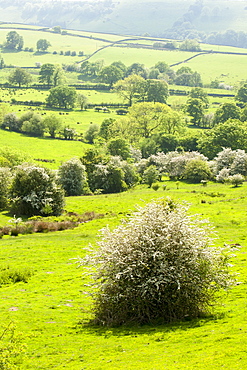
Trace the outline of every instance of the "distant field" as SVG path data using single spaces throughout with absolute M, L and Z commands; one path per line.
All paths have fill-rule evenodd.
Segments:
M 0 29 L 0 43 L 2 43 L 6 40 L 6 36 L 9 31 L 15 30 L 23 37 L 24 41 L 24 47 L 34 48 L 34 52 L 36 49 L 36 44 L 39 39 L 47 39 L 51 45 L 48 50 L 51 54 L 54 50 L 58 52 L 58 55 L 54 56 L 58 58 L 58 60 L 65 59 L 69 60 L 73 60 L 73 57 L 67 56 L 60 56 L 59 53 L 61 51 L 67 51 L 67 50 L 79 52 L 80 51 L 84 51 L 85 54 L 89 54 L 93 53 L 96 49 L 108 44 L 104 42 L 98 40 L 90 39 L 90 35 L 88 38 L 82 38 L 48 32 L 27 30 L 5 29 Z M 42 55 L 33 55 L 33 59 L 34 58 L 40 57 L 42 62 Z M 22 53 L 18 53 L 18 55 L 22 55 Z M 27 52 L 26 52 L 26 54 L 32 54 Z M 47 56 L 46 53 L 43 56 Z
M 28 26 L 29 30 L 17 30 L 24 37 L 24 47 L 34 48 L 34 52 L 10 52 L 2 51 L 2 55 L 6 64 L 15 66 L 26 67 L 35 67 L 35 63 L 71 64 L 80 62 L 98 50 L 100 50 L 89 59 L 93 62 L 100 59 L 104 60 L 104 64 L 108 65 L 113 62 L 120 60 L 128 66 L 135 62 L 141 63 L 149 68 L 155 65 L 159 61 L 164 61 L 170 65 L 178 64 L 172 68 L 176 70 L 184 65 L 188 66 L 202 74 L 203 83 L 208 84 L 216 78 L 225 83 L 237 86 L 247 78 L 245 66 L 247 60 L 247 56 L 236 55 L 216 54 L 200 55 L 184 63 L 188 59 L 199 53 L 187 52 L 138 48 L 127 47 L 123 44 L 108 47 L 102 50 L 101 47 L 111 45 L 112 42 L 125 38 L 133 38 L 130 36 L 103 34 L 78 31 L 68 31 L 76 35 L 85 37 L 56 34 L 51 32 L 37 31 L 37 27 Z M 208 51 L 213 50 L 217 51 L 246 53 L 246 49 L 201 44 L 201 48 Z M 47 53 L 35 53 L 37 41 L 41 38 L 45 38 L 52 44 Z M 11 24 L 12 28 L 5 29 L 0 27 L 0 43 L 5 41 L 6 35 L 10 30 L 15 30 L 14 25 Z M 151 45 L 157 40 L 154 38 L 149 38 L 145 40 L 130 41 L 130 43 L 141 43 Z M 9 72 L 8 68 L 0 71 L 0 82 L 5 82 Z M 76 83 L 78 75 L 71 73 L 68 76 L 68 83 Z M 60 55 L 60 51 L 69 51 L 76 51 L 76 56 L 70 56 Z M 38 70 L 30 70 L 34 77 L 34 81 L 37 81 Z M 78 56 L 79 51 L 83 51 L 85 56 Z M 98 39 L 105 39 L 109 41 L 105 42 Z M 52 54 L 55 50 L 58 54 Z M 3 27 L 7 25 L 0 25 Z
M 0 130 L 0 139 L 1 145 L 12 147 L 14 149 L 19 150 L 31 156 L 32 160 L 38 159 L 47 160 L 54 160 L 54 163 L 47 163 L 38 161 L 39 165 L 44 165 L 47 167 L 55 169 L 59 167 L 61 163 L 73 157 L 80 157 L 88 146 L 88 145 L 79 141 L 74 141 L 44 138 L 40 138 L 30 137 L 17 133 Z
M 37 113 L 42 115 L 46 114 L 48 115 L 53 114 L 60 118 L 63 126 L 69 126 L 75 129 L 78 134 L 85 132 L 88 128 L 91 122 L 100 125 L 105 118 L 111 117 L 115 118 L 120 117 L 116 114 L 115 109 L 110 109 L 110 113 L 96 112 L 93 108 L 83 111 L 76 109 L 72 111 L 63 111 L 48 109 L 41 109 L 35 110 Z M 16 113 L 17 117 L 19 117 L 27 111 L 30 110 L 22 106 L 12 105 L 9 109 L 9 111 Z
M 126 47 L 116 46 L 115 47 L 104 49 L 98 53 L 94 57 L 93 55 L 92 61 L 99 59 L 104 59 L 106 64 L 110 64 L 114 61 L 120 60 L 127 65 L 131 65 L 132 63 L 137 62 L 144 64 L 145 66 L 149 68 L 155 65 L 159 61 L 164 61 L 170 65 L 184 60 L 194 55 L 195 53 L 175 51 L 159 50 L 154 50 L 138 48 L 138 49 Z
M 197 70 L 201 75 L 204 83 L 208 83 L 213 80 L 217 78 L 220 82 L 224 82 L 233 86 L 238 87 L 240 83 L 247 80 L 247 72 L 245 67 L 247 62 L 247 56 L 235 55 L 211 54 L 200 56 L 189 61 L 186 65 L 190 66 L 193 70 Z
M 27 101 L 31 100 L 45 103 L 47 97 L 49 93 L 49 90 L 26 89 L 4 88 L 0 90 L 0 98 L 2 101 L 11 102 L 11 99 L 14 99 L 18 101 Z M 89 104 L 113 104 L 117 103 L 121 104 L 123 101 L 117 94 L 111 91 L 104 90 L 104 91 L 95 90 L 89 89 L 91 90 L 77 90 L 77 94 L 82 94 L 87 96 Z

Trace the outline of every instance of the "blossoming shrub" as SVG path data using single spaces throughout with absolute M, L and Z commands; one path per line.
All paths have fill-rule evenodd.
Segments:
M 208 180 L 212 178 L 212 173 L 209 166 L 208 162 L 204 161 L 200 159 L 193 159 L 189 161 L 188 161 L 185 167 L 185 169 L 183 175 L 183 179 L 187 180 L 194 183 L 198 183 L 202 181 L 203 180 Z
M 11 173 L 9 168 L 5 167 L 0 167 L 0 210 L 4 209 L 7 207 L 8 199 L 8 193 L 9 187 L 11 180 Z
M 85 167 L 78 158 L 73 158 L 65 162 L 59 167 L 58 174 L 58 180 L 61 185 L 65 191 L 66 195 L 69 196 L 75 196 L 82 195 L 84 187 L 88 187 Z
M 147 323 L 157 320 L 167 322 L 180 319 L 197 317 L 202 313 L 207 313 L 215 299 L 218 291 L 231 285 L 232 280 L 228 270 L 228 258 L 221 249 L 212 246 L 212 240 L 209 233 L 213 230 L 207 222 L 199 220 L 197 216 L 191 216 L 187 214 L 188 206 L 175 204 L 170 200 L 159 200 L 139 209 L 124 223 L 111 232 L 108 228 L 102 229 L 102 237 L 97 251 L 92 252 L 80 263 L 92 265 L 93 277 L 94 323 L 102 325 L 121 325 L 127 323 Z
M 61 214 L 64 204 L 64 193 L 62 189 L 58 187 L 55 181 L 55 175 L 50 170 L 30 164 L 24 164 L 17 167 L 10 189 L 10 199 L 11 213 L 17 215 L 24 215 L 28 216 L 39 215 L 57 215 Z
M 243 184 L 243 183 L 245 179 L 243 178 L 245 177 L 240 174 L 236 174 L 228 177 L 228 181 L 235 187 L 237 187 Z

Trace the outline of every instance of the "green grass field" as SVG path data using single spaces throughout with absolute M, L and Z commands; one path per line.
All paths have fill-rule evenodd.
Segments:
M 246 212 L 246 184 L 239 188 L 233 188 L 228 185 L 210 184 L 206 187 L 181 183 L 178 189 L 175 182 L 166 181 L 168 189 L 155 191 L 142 186 L 126 193 L 85 197 L 77 197 L 67 198 L 66 210 L 80 213 L 93 210 L 105 214 L 103 219 L 91 221 L 73 230 L 53 233 L 14 237 L 5 237 L 1 240 L 0 265 L 21 268 L 28 267 L 32 269 L 33 274 L 28 283 L 20 283 L 1 287 L 0 314 L 2 328 L 10 322 L 14 322 L 17 332 L 21 334 L 23 343 L 27 344 L 26 355 L 21 369 L 71 369 L 75 370 L 131 369 L 161 370 L 165 368 L 170 370 L 191 369 L 245 369 L 247 365 L 246 342 L 246 294 L 245 289 L 247 280 L 246 259 L 247 252 L 245 227 L 247 219 Z M 96 242 L 99 229 L 106 225 L 114 228 L 137 204 L 144 205 L 147 201 L 164 196 L 169 196 L 175 199 L 186 200 L 191 204 L 191 213 L 198 213 L 212 222 L 218 235 L 215 245 L 221 246 L 225 243 L 242 245 L 232 262 L 232 270 L 239 273 L 238 279 L 243 283 L 236 286 L 226 295 L 222 295 L 222 305 L 215 308 L 214 315 L 200 319 L 159 326 L 141 326 L 114 328 L 101 328 L 85 325 L 91 316 L 90 311 L 90 299 L 83 292 L 89 289 L 83 285 L 88 280 L 82 279 L 82 268 L 78 269 L 74 259 L 85 255 L 88 244 Z M 1 215 L 1 224 L 8 221 L 8 216 Z
M 247 269 L 246 265 L 247 245 L 246 225 L 247 219 L 247 183 L 235 189 L 229 185 L 210 183 L 206 186 L 172 182 L 165 178 L 166 190 L 155 191 L 141 185 L 125 193 L 66 198 L 66 212 L 83 213 L 89 211 L 104 214 L 104 218 L 88 222 L 74 229 L 47 234 L 35 234 L 15 237 L 5 236 L 0 240 L 0 268 L 31 269 L 33 274 L 27 283 L 22 282 L 0 286 L 0 338 L 5 326 L 13 322 L 22 343 L 26 344 L 26 353 L 21 369 L 26 370 L 42 369 L 103 370 L 110 369 L 143 370 L 220 369 L 243 370 L 247 368 L 247 346 L 246 295 Z M 96 247 L 99 232 L 104 226 L 115 227 L 138 205 L 144 205 L 151 200 L 168 196 L 180 201 L 185 200 L 191 204 L 190 212 L 208 219 L 214 225 L 217 236 L 215 244 L 220 247 L 226 244 L 241 246 L 232 262 L 231 270 L 237 272 L 240 284 L 221 297 L 221 305 L 215 307 L 212 315 L 196 320 L 179 322 L 167 325 L 152 325 L 115 328 L 102 328 L 86 325 L 91 316 L 91 299 L 83 292 L 88 289 L 84 284 L 89 281 L 83 276 L 83 269 L 77 267 L 76 258 L 84 256 L 90 242 Z M 80 157 L 89 145 L 82 142 L 30 137 L 0 129 L 0 141 L 2 146 L 9 146 L 28 154 L 32 160 L 43 159 L 53 160 L 53 163 L 42 163 L 50 168 L 57 169 L 62 162 L 74 157 Z M 246 78 L 245 56 L 221 55 L 203 55 L 173 69 L 186 65 L 201 73 L 205 84 L 218 77 L 220 81 L 236 86 Z M 117 47 L 105 49 L 94 56 L 91 60 L 104 59 L 106 65 L 119 59 L 128 65 L 139 61 L 149 67 L 162 60 L 172 64 L 189 58 L 194 53 L 175 52 Z M 51 50 L 83 50 L 91 53 L 102 45 L 94 40 L 33 31 L 30 25 L 30 31 L 22 30 L 27 46 L 34 47 L 38 38 L 48 38 L 52 44 Z M 86 132 L 90 122 L 101 124 L 104 118 L 117 117 L 114 109 L 108 114 L 95 112 L 91 109 L 81 112 L 77 107 L 72 111 L 39 109 L 40 114 L 54 113 L 60 117 L 64 125 L 69 125 L 80 133 Z M 27 52 L 3 54 L 4 60 L 14 65 L 34 66 L 35 62 L 71 63 L 79 58 L 47 54 L 37 55 Z M 13 98 L 17 100 L 36 100 L 45 101 L 48 91 L 2 89 L 0 98 L 9 102 Z M 113 92 L 83 91 L 91 104 L 118 103 L 119 99 Z M 220 98 L 210 98 L 210 111 L 214 111 L 220 103 L 233 98 Z M 19 116 L 29 108 L 17 105 L 7 105 L 8 109 Z M 186 97 L 170 96 L 167 103 L 178 106 L 185 102 Z M 0 215 L 0 226 L 7 225 L 11 215 L 3 211 Z M 92 34 L 93 37 L 102 37 L 114 42 L 119 36 Z M 8 70 L 0 70 L 0 82 L 6 81 Z M 68 74 L 68 79 L 72 84 L 78 77 L 74 74 Z M 8 30 L 0 29 L 2 41 Z M 171 87 L 189 90 L 184 87 Z
M 36 27 L 27 26 L 31 30 L 20 30 L 17 24 L 17 31 L 24 37 L 24 47 L 34 48 L 34 52 L 7 52 L 2 49 L 2 54 L 5 64 L 14 66 L 27 67 L 35 67 L 35 63 L 71 64 L 79 62 L 104 46 L 110 45 L 113 42 L 127 37 L 123 36 L 76 31 L 70 31 L 75 36 L 57 34 L 50 32 L 38 31 Z M 221 81 L 238 87 L 241 82 L 246 80 L 245 66 L 247 56 L 219 54 L 200 55 L 185 64 L 202 74 L 203 83 L 207 84 L 217 78 Z M 120 60 L 127 65 L 137 62 L 142 63 L 149 68 L 159 61 L 164 61 L 171 65 L 181 62 L 183 63 L 173 67 L 175 71 L 182 66 L 184 61 L 197 53 L 176 51 L 129 48 L 121 44 L 117 46 L 109 47 L 100 51 L 93 56 L 89 61 L 95 61 L 99 59 L 103 59 L 106 66 L 115 61 Z M 229 52 L 245 52 L 245 49 L 221 46 L 207 45 L 201 45 L 203 50 L 211 50 Z M 39 53 L 35 52 L 37 41 L 41 38 L 45 38 L 52 44 L 47 53 Z M 15 30 L 14 25 L 10 28 L 5 29 L 6 25 L 2 25 L 2 30 L 0 27 L 0 43 L 5 41 L 6 35 L 10 30 Z M 9 71 L 4 69 L 0 71 L 0 82 L 5 82 Z M 77 56 L 70 56 L 60 55 L 60 51 L 69 51 L 76 51 Z M 151 45 L 157 40 L 151 38 L 145 41 L 138 41 L 141 43 L 147 43 Z M 76 76 L 69 75 L 69 82 L 75 81 Z M 79 51 L 83 51 L 85 56 L 82 57 L 78 56 Z M 105 42 L 98 40 L 100 38 L 108 40 Z M 58 54 L 52 54 L 55 50 Z M 32 72 L 37 75 L 37 71 Z M 84 36 L 83 38 L 78 36 Z
M 0 130 L 0 140 L 3 146 L 7 146 L 20 151 L 30 156 L 31 160 L 35 162 L 35 159 L 44 160 L 51 160 L 56 162 L 50 163 L 45 163 L 45 166 L 56 169 L 61 165 L 61 163 L 74 157 L 80 157 L 86 149 L 88 145 L 79 141 L 61 140 L 57 139 L 41 138 L 29 137 L 21 134 Z M 41 166 L 42 162 L 38 161 Z

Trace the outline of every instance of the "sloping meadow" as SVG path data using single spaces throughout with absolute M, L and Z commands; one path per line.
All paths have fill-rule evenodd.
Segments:
M 246 229 L 247 213 L 246 184 L 238 188 L 234 188 L 229 185 L 209 183 L 206 187 L 166 181 L 166 190 L 155 191 L 142 186 L 128 192 L 117 194 L 67 198 L 66 211 L 81 213 L 93 211 L 97 213 L 104 214 L 103 218 L 87 222 L 72 230 L 60 231 L 48 234 L 44 233 L 13 237 L 5 236 L 0 240 L 0 269 L 23 272 L 25 278 L 18 282 L 10 281 L 0 287 L 0 300 L 1 334 L 9 324 L 13 323 L 20 342 L 24 345 L 21 369 L 122 369 L 199 369 L 212 368 L 243 369 L 247 367 L 246 342 L 246 283 L 247 277 L 246 260 L 247 244 Z M 83 268 L 77 268 L 77 258 L 86 256 L 88 244 L 97 245 L 99 230 L 108 224 L 111 229 L 115 227 L 134 210 L 136 205 L 144 205 L 151 200 L 167 196 L 180 201 L 185 200 L 191 204 L 190 213 L 209 219 L 214 226 L 217 237 L 214 245 L 221 246 L 228 243 L 236 256 L 232 260 L 231 271 L 238 273 L 236 286 L 220 297 L 221 305 L 214 307 L 212 315 L 193 320 L 164 325 L 134 326 L 112 328 L 91 326 L 87 323 L 92 317 L 92 300 L 85 292 L 90 293 L 89 278 L 83 275 Z M 1 215 L 1 223 L 7 223 L 8 215 Z M 0 339 L 8 342 L 7 332 Z

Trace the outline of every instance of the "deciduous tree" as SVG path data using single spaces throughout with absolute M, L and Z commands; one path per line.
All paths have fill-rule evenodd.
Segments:
M 18 67 L 13 70 L 8 77 L 8 81 L 12 84 L 16 84 L 20 87 L 24 85 L 28 86 L 32 81 L 32 77 L 30 73 L 21 68 Z
M 15 31 L 9 31 L 6 37 L 6 42 L 4 46 L 5 48 L 10 49 L 15 49 L 20 50 L 22 49 L 24 44 L 23 39 L 24 38 Z
M 110 140 L 107 146 L 109 153 L 113 156 L 119 156 L 124 160 L 125 160 L 130 157 L 130 146 L 126 139 L 119 137 L 115 137 Z
M 78 158 L 72 158 L 61 165 L 58 170 L 58 181 L 59 183 L 65 191 L 66 196 L 78 196 L 82 194 L 83 192 L 83 188 L 87 185 L 87 181 L 85 167 Z
M 31 116 L 25 120 L 24 121 L 24 116 L 21 117 L 22 124 L 21 129 L 21 131 L 29 135 L 40 137 L 43 137 L 45 132 L 45 124 L 43 120 L 42 116 L 34 112 L 30 112 L 33 114 Z
M 0 210 L 2 210 L 6 208 L 8 203 L 8 196 L 9 188 L 11 181 L 11 173 L 9 168 L 5 167 L 0 167 Z
M 70 87 L 65 85 L 61 85 L 50 89 L 49 94 L 46 101 L 48 106 L 62 108 L 68 109 L 73 108 L 76 102 L 77 97 L 76 93 L 76 89 L 74 87 Z
M 15 215 L 23 215 L 27 216 L 42 215 L 57 215 L 61 214 L 64 204 L 64 193 L 62 189 L 58 187 L 55 181 L 55 176 L 49 169 L 43 168 L 34 165 L 24 164 L 17 167 L 10 189 L 10 199 L 11 213 Z
M 42 65 L 39 74 L 39 82 L 47 84 L 49 86 L 51 86 L 53 81 L 53 76 L 55 69 L 56 68 L 54 64 L 48 63 Z
M 57 133 L 58 133 L 61 127 L 62 123 L 61 124 L 61 119 L 57 117 L 53 114 L 54 115 L 49 115 L 45 117 L 44 122 L 45 127 L 49 134 L 52 138 L 55 138 Z
M 86 109 L 88 104 L 88 98 L 83 94 L 77 94 L 77 101 L 80 107 L 81 111 Z
M 192 98 L 200 99 L 203 103 L 204 104 L 204 108 L 208 108 L 209 102 L 208 98 L 208 94 L 205 92 L 203 88 L 199 87 L 194 87 L 196 88 L 192 88 L 189 94 L 189 97 Z
M 114 91 L 118 94 L 125 100 L 127 100 L 127 101 L 130 106 L 132 105 L 134 100 L 138 100 L 139 99 L 145 95 L 145 82 L 144 78 L 138 75 L 132 74 L 127 77 L 123 80 L 119 81 L 114 84 Z
M 123 73 L 121 69 L 113 65 L 111 65 L 109 66 L 103 67 L 99 74 L 99 77 L 102 82 L 110 85 L 111 88 L 113 85 L 113 84 L 122 79 L 123 75 Z
M 56 65 L 52 76 L 52 83 L 54 87 L 59 86 L 57 85 L 62 85 L 66 84 L 66 79 L 65 74 L 62 68 L 58 65 Z
M 227 122 L 218 124 L 214 128 L 200 136 L 198 140 L 198 149 L 205 155 L 210 159 L 213 159 L 223 148 L 230 148 L 234 150 L 239 149 L 247 150 L 247 123 L 236 120 L 228 120 Z
M 47 50 L 49 46 L 51 46 L 50 42 L 48 40 L 44 39 L 39 39 L 36 44 L 37 50 L 39 51 L 43 51 L 43 52 Z
M 204 105 L 201 99 L 195 98 L 189 98 L 187 102 L 185 107 L 186 111 L 189 115 L 191 117 L 191 121 L 194 125 L 199 126 L 201 125 L 202 120 L 204 116 Z
M 244 83 L 246 84 L 242 84 L 244 85 L 240 87 L 236 95 L 236 100 L 241 101 L 239 102 L 246 103 L 247 101 L 247 83 Z
M 129 113 L 128 117 L 130 121 L 130 131 L 132 131 L 132 135 L 136 135 L 136 138 L 144 137 L 147 138 L 154 134 L 158 132 L 162 132 L 173 133 L 167 131 L 175 131 L 174 127 L 170 130 L 166 131 L 166 126 L 170 124 L 168 121 L 172 119 L 173 113 L 174 113 L 177 119 L 180 115 L 173 111 L 170 107 L 165 104 L 159 103 L 145 102 L 143 103 L 138 103 L 129 108 Z M 174 126 L 176 120 L 174 120 L 172 124 Z M 178 126 L 180 123 L 178 121 Z
M 165 81 L 159 80 L 152 80 L 150 79 L 146 81 L 146 87 L 145 85 L 146 91 L 146 101 L 151 102 L 153 102 L 166 103 L 169 93 L 168 85 Z
M 87 130 L 84 135 L 85 140 L 89 143 L 92 144 L 94 143 L 94 141 L 96 138 L 99 132 L 99 128 L 98 124 L 92 123 L 91 122 Z
M 223 103 L 216 111 L 214 117 L 214 124 L 224 123 L 225 122 L 230 119 L 240 119 L 241 115 L 241 110 L 235 103 L 231 102 Z

